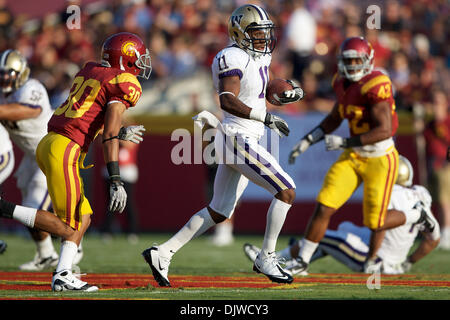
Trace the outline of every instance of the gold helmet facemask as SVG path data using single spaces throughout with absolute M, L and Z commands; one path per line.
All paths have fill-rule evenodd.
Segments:
M 238 46 L 252 55 L 256 57 L 266 54 L 272 53 L 276 44 L 276 38 L 274 32 L 275 25 L 270 19 L 266 11 L 262 8 L 255 5 L 247 4 L 238 8 L 231 14 L 228 25 L 228 31 L 230 39 Z
M 408 187 L 412 186 L 413 176 L 413 170 L 412 166 L 410 162 L 406 157 L 399 155 L 399 163 L 398 174 L 397 179 L 395 183 L 402 186 L 407 187 Z
M 16 50 L 8 49 L 0 54 L 0 87 L 3 93 L 10 93 L 18 89 L 28 80 L 30 72 L 26 59 Z

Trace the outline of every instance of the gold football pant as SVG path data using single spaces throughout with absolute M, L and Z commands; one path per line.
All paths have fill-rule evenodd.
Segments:
M 85 214 L 92 214 L 92 210 L 88 200 L 84 195 L 83 182 L 79 172 L 79 166 L 78 162 L 81 150 L 79 145 L 68 138 L 54 132 L 50 132 L 41 140 L 37 148 L 36 155 L 38 165 L 46 176 L 48 189 L 52 202 L 54 211 L 60 219 L 75 230 L 79 230 L 82 222 L 82 216 Z
M 363 198 L 363 224 L 372 230 L 383 226 L 393 186 L 397 178 L 398 170 L 398 151 L 394 148 L 391 152 L 383 156 L 371 158 L 362 157 L 350 149 L 345 150 L 334 164 L 330 168 L 326 174 L 322 188 L 317 197 L 317 201 L 326 206 L 336 209 L 340 208 L 351 196 L 361 183 L 364 183 Z

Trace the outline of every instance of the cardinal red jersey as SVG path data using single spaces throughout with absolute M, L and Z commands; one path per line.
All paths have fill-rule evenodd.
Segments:
M 357 82 L 351 82 L 337 75 L 333 78 L 332 85 L 334 91 L 337 97 L 337 101 L 341 118 L 348 120 L 350 132 L 351 136 L 359 135 L 369 131 L 373 127 L 370 115 L 370 108 L 377 103 L 383 101 L 387 101 L 391 107 L 392 117 L 392 136 L 395 134 L 398 127 L 398 120 L 395 108 L 395 102 L 393 97 L 391 81 L 387 75 L 378 70 L 374 70 Z
M 134 106 L 140 98 L 142 91 L 140 84 L 135 75 L 113 68 L 105 67 L 97 63 L 89 62 L 75 76 L 68 98 L 60 107 L 56 109 L 48 124 L 48 132 L 55 132 L 68 138 L 80 145 L 83 151 L 87 152 L 89 146 L 99 131 L 103 126 L 107 105 L 112 102 L 117 101 L 121 102 L 125 105 L 127 109 Z

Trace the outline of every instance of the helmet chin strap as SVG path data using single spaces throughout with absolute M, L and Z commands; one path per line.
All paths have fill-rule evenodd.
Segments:
M 125 71 L 125 69 L 123 65 L 123 58 L 121 55 L 119 59 L 120 70 Z

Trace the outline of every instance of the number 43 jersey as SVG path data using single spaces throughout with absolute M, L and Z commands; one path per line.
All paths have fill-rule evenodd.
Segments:
M 124 71 L 114 68 L 105 67 L 97 63 L 89 62 L 76 74 L 67 100 L 59 107 L 55 111 L 48 124 L 48 131 L 60 134 L 70 139 L 78 144 L 84 152 L 87 152 L 90 144 L 104 124 L 104 119 L 108 103 L 119 102 L 124 104 L 127 109 L 134 106 L 140 98 L 142 91 L 141 85 L 135 76 Z
M 385 140 L 376 143 L 372 145 L 368 145 L 352 148 L 360 155 L 366 157 L 376 157 L 384 155 L 388 153 L 393 149 L 394 143 L 392 137 L 396 132 L 398 125 L 398 119 L 396 114 L 391 82 L 388 76 L 380 70 L 374 69 L 371 73 L 365 76 L 360 80 L 356 82 L 351 82 L 342 77 L 335 75 L 332 81 L 332 86 L 337 98 L 338 107 L 339 113 L 342 119 L 347 119 L 351 136 L 359 135 L 367 132 L 372 129 L 373 123 L 370 113 L 373 106 L 379 102 L 386 101 L 390 106 L 392 118 L 392 130 L 391 137 Z

